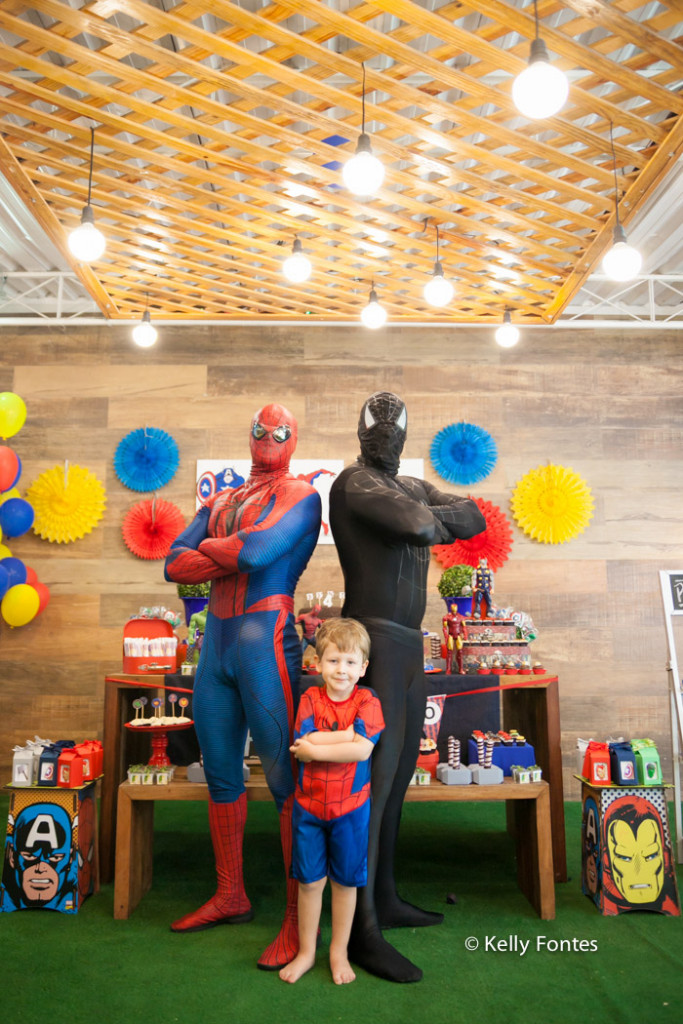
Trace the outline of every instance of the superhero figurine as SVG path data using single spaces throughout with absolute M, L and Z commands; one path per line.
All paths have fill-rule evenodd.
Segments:
M 444 637 L 446 650 L 446 674 L 453 674 L 454 658 L 458 673 L 463 674 L 462 652 L 465 616 L 460 615 L 457 609 L 457 603 L 454 601 L 449 604 L 449 613 L 442 618 L 442 629 Z
M 71 911 L 78 905 L 76 867 L 72 850 L 72 824 L 68 812 L 58 804 L 36 803 L 25 808 L 17 815 L 13 830 L 7 839 L 0 900 L 0 908 L 4 911 L 32 908 L 40 908 L 61 911 Z
M 300 625 L 302 629 L 301 650 L 304 655 L 309 646 L 315 648 L 316 640 L 316 632 L 323 620 L 319 616 L 321 609 L 321 605 L 317 604 L 307 612 L 300 614 L 295 620 L 295 625 Z
M 250 433 L 251 473 L 244 485 L 215 494 L 199 511 L 191 525 L 174 541 L 166 561 L 166 579 L 187 584 L 212 580 L 205 633 L 194 688 L 193 713 L 209 790 L 209 819 L 218 879 L 217 892 L 205 905 L 170 925 L 174 932 L 192 932 L 223 924 L 239 924 L 254 916 L 243 885 L 242 844 L 246 817 L 246 796 L 243 780 L 243 752 L 248 728 L 278 810 L 287 884 L 287 907 L 281 932 L 260 958 L 258 967 L 274 971 L 292 960 L 298 951 L 296 882 L 289 878 L 291 855 L 291 815 L 295 776 L 290 755 L 301 665 L 301 647 L 293 616 L 293 592 L 316 544 L 321 522 L 321 498 L 311 485 L 290 475 L 288 466 L 297 440 L 297 424 L 289 410 L 273 403 L 255 413 Z
M 494 591 L 494 579 L 492 571 L 488 567 L 487 558 L 480 558 L 478 566 L 472 574 L 472 583 L 473 603 L 472 608 L 473 618 L 488 618 L 492 605 L 492 595 Z M 485 608 L 482 615 L 481 608 L 482 602 L 485 602 Z
M 380 928 L 439 924 L 443 916 L 418 909 L 397 897 L 394 880 L 394 853 L 404 795 L 415 768 L 426 708 L 426 698 L 421 627 L 426 604 L 426 583 L 431 546 L 473 536 L 485 529 L 485 521 L 475 501 L 443 493 L 421 479 L 397 476 L 400 456 L 406 437 L 407 413 L 403 400 L 390 392 L 372 394 L 361 410 L 358 431 L 362 453 L 356 463 L 342 471 L 330 491 L 330 521 L 344 576 L 346 596 L 342 614 L 361 621 L 370 634 L 372 655 L 366 681 L 380 698 L 386 727 L 373 759 L 367 886 L 360 889 L 349 951 L 350 960 L 372 973 L 395 982 L 419 981 L 423 972 L 384 940 Z

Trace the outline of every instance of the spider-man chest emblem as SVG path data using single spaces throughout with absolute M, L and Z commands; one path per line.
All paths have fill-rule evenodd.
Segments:
M 209 524 L 209 535 L 215 537 L 226 537 L 245 529 L 252 527 L 273 508 L 276 497 L 271 485 L 260 484 L 253 491 L 246 485 L 226 494 L 224 499 L 217 502 L 213 509 Z

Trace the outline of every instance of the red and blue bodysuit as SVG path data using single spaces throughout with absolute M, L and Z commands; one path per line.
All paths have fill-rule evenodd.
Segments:
M 312 485 L 289 475 L 289 461 L 296 444 L 296 421 L 284 407 L 270 404 L 255 415 L 251 430 L 252 471 L 244 485 L 218 494 L 200 509 L 192 523 L 175 541 L 166 560 L 166 579 L 186 583 L 212 581 L 205 635 L 194 688 L 193 712 L 210 794 L 210 822 L 219 878 L 218 893 L 205 906 L 172 925 L 173 931 L 194 931 L 224 923 L 240 923 L 251 918 L 251 908 L 243 889 L 241 844 L 246 816 L 246 800 L 243 778 L 243 752 L 248 728 L 280 814 L 285 865 L 288 873 L 291 848 L 291 812 L 294 778 L 290 751 L 301 667 L 301 648 L 293 617 L 293 592 L 316 544 L 321 522 L 321 500 Z M 259 966 L 273 970 L 292 959 L 297 951 L 296 920 L 289 903 L 296 902 L 296 892 L 288 894 L 289 921 L 280 936 L 259 961 Z

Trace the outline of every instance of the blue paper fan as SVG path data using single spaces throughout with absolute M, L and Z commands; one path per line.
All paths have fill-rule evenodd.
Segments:
M 497 449 L 494 441 L 490 434 L 482 428 L 464 421 L 445 427 L 436 434 L 430 447 L 430 458 L 435 471 L 448 482 L 458 484 L 472 484 L 482 480 L 489 475 L 497 461 Z
M 179 453 L 177 444 L 171 436 L 162 430 L 150 427 L 145 427 L 131 432 L 120 441 L 114 456 L 114 466 L 117 476 L 124 485 L 133 490 L 143 492 L 156 490 L 169 482 L 173 477 L 179 465 Z

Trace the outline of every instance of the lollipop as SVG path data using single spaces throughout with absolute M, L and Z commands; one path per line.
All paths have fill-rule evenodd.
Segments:
M 448 766 L 455 769 L 461 768 L 460 753 L 460 741 L 451 735 L 448 738 Z

